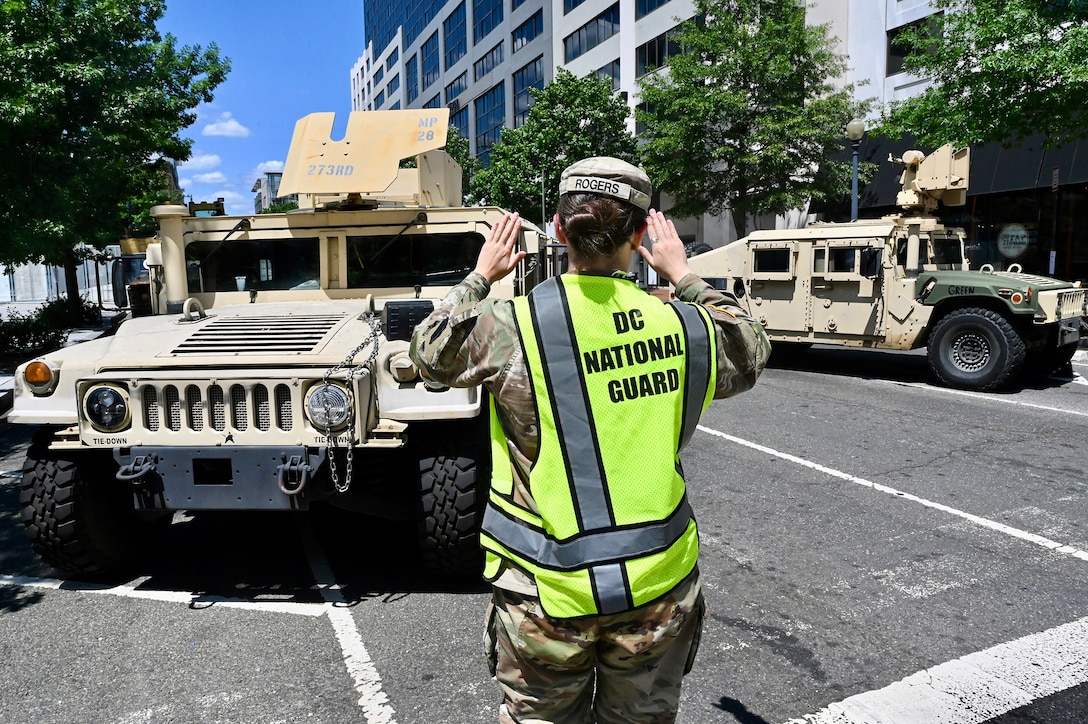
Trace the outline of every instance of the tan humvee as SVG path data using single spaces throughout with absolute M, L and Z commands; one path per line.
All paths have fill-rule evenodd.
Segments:
M 199 216 L 180 204 L 154 207 L 160 233 L 146 249 L 152 314 L 126 321 L 115 335 L 67 348 L 22 365 L 17 371 L 12 423 L 39 426 L 22 479 L 22 516 L 35 549 L 46 563 L 80 574 L 104 573 L 131 559 L 178 509 L 303 510 L 318 500 L 368 513 L 418 521 L 425 560 L 442 573 L 476 573 L 478 526 L 489 459 L 482 390 L 442 388 L 425 382 L 407 354 L 412 329 L 473 267 L 488 230 L 505 213 L 496 207 L 462 207 L 461 169 L 444 151 L 448 109 L 352 113 L 344 140 L 330 140 L 333 114 L 313 114 L 296 125 L 279 195 L 299 193 L 300 211 L 246 216 Z M 492 296 L 509 297 L 529 291 L 549 264 L 541 230 L 525 223 L 520 240 L 530 257 L 514 275 L 492 286 Z M 401 158 L 416 156 L 416 169 L 398 169 Z
M 898 162 L 904 166 L 897 203 L 906 211 L 879 219 L 840 223 L 815 223 L 803 229 L 757 231 L 733 243 L 689 259 L 694 272 L 735 293 L 781 351 L 819 344 L 902 350 L 926 347 L 932 372 L 946 385 L 988 391 L 1011 381 L 1025 369 L 1046 375 L 1069 363 L 1088 324 L 1085 289 L 1076 284 L 1022 272 L 1018 264 L 1000 272 L 987 265 L 976 271 L 969 268 L 963 229 L 946 226 L 930 214 L 941 200 L 947 205 L 964 205 L 968 183 L 969 151 L 945 146 L 929 155 L 909 150 Z

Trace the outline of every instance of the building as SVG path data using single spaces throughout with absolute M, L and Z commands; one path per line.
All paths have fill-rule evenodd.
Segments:
M 251 191 L 255 193 L 254 204 L 254 212 L 258 214 L 263 213 L 271 206 L 286 203 L 297 203 L 298 198 L 296 194 L 292 194 L 285 196 L 279 196 L 279 190 L 283 172 L 266 172 L 257 179 Z
M 691 0 L 421 0 L 405 3 L 382 0 L 364 0 L 364 16 L 367 48 L 351 72 L 353 110 L 367 110 L 449 106 L 452 124 L 469 140 L 472 152 L 486 163 L 490 147 L 497 141 L 502 127 L 518 127 L 526 117 L 531 103 L 530 88 L 541 88 L 554 78 L 556 67 L 564 67 L 580 77 L 595 72 L 612 80 L 613 88 L 634 102 L 637 71 L 665 59 L 665 32 L 677 24 L 675 18 L 690 18 L 693 13 Z
M 941 209 L 942 220 L 967 230 L 972 269 L 987 263 L 1000 270 L 1019 263 L 1025 272 L 1088 282 L 1088 140 L 1044 150 L 1041 136 L 1010 149 L 996 143 L 971 147 L 971 165 L 966 207 Z M 880 105 L 914 95 L 927 88 L 928 80 L 902 72 L 903 51 L 893 43 L 904 28 L 925 22 L 935 12 L 927 0 L 852 0 L 842 3 L 820 2 L 814 10 L 815 22 L 830 22 L 851 62 L 846 80 L 855 84 L 859 96 L 875 96 Z M 915 144 L 910 138 L 895 142 L 867 136 L 859 149 L 861 158 L 879 164 L 880 171 L 869 186 L 861 188 L 859 203 L 861 217 L 874 217 L 894 212 L 898 178 L 887 161 L 889 154 L 897 156 Z M 836 220 L 849 219 L 840 209 Z
M 485 162 L 503 127 L 517 127 L 526 117 L 531 101 L 528 89 L 550 83 L 558 66 L 580 76 L 595 73 L 607 77 L 633 108 L 637 103 L 637 80 L 648 66 L 660 66 L 677 47 L 668 37 L 678 21 L 695 15 L 691 0 L 363 0 L 367 47 L 351 72 L 353 110 L 366 110 L 447 106 L 451 111 L 451 122 L 469 142 L 473 153 Z M 1088 153 L 1078 153 L 1077 145 L 1043 151 L 1037 141 L 1012 150 L 993 144 L 972 149 L 971 185 L 966 208 L 943 211 L 946 222 L 967 228 L 974 268 L 988 262 L 1001 269 L 1018 262 L 1027 271 L 1072 279 L 1088 279 Z M 829 24 L 851 66 L 842 82 L 854 82 L 859 98 L 874 97 L 880 105 L 922 91 L 928 81 L 902 72 L 902 53 L 892 42 L 904 27 L 922 22 L 935 12 L 926 0 L 817 0 L 808 6 L 808 23 Z M 891 143 L 868 135 L 860 147 L 862 158 L 880 165 L 875 180 L 860 193 L 862 217 L 894 213 L 898 174 L 887 162 L 889 153 L 902 154 L 913 142 Z M 705 217 L 678 223 L 682 237 L 716 246 L 735 240 L 732 225 L 719 218 Z M 840 207 L 822 209 L 824 218 L 848 220 L 849 198 Z M 810 216 L 802 211 L 777 220 L 778 225 L 802 224 Z

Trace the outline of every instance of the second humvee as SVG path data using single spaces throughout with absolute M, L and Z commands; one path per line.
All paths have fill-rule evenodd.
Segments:
M 943 384 L 964 389 L 993 390 L 1014 380 L 1026 370 L 1048 375 L 1069 363 L 1088 327 L 1088 291 L 1079 284 L 1023 272 L 1018 264 L 1000 272 L 989 265 L 970 270 L 963 229 L 945 226 L 932 213 L 940 201 L 947 205 L 963 205 L 968 183 L 969 151 L 947 145 L 928 155 L 912 150 L 895 160 L 904 166 L 897 202 L 905 211 L 884 218 L 843 223 L 814 223 L 802 229 L 756 231 L 734 243 L 691 257 L 691 269 L 719 286 L 733 291 L 778 348 L 797 349 L 816 343 L 893 350 L 926 349 L 931 370 Z

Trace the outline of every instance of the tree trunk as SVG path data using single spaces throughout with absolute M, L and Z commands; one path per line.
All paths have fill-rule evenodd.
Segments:
M 68 322 L 73 326 L 77 326 L 83 323 L 83 306 L 79 291 L 77 271 L 78 263 L 73 249 L 66 249 L 63 254 L 63 263 L 67 298 Z

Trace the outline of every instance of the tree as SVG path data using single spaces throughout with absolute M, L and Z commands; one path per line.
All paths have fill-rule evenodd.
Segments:
M 640 80 L 640 105 L 635 115 L 644 126 L 642 160 L 654 182 L 676 199 L 671 212 L 679 216 L 731 213 L 738 237 L 744 235 L 748 220 L 766 213 L 783 213 L 811 199 L 835 198 L 849 193 L 851 172 L 849 163 L 830 160 L 843 151 L 845 123 L 867 111 L 868 103 L 853 100 L 853 85 L 833 85 L 846 69 L 845 58 L 835 52 L 836 42 L 825 25 L 806 26 L 804 5 L 796 0 L 695 0 L 697 17 L 680 25 L 669 39 L 667 64 L 661 71 L 649 73 Z
M 636 157 L 635 139 L 625 127 L 630 112 L 624 100 L 612 92 L 610 81 L 593 76 L 578 78 L 565 69 L 559 69 L 553 82 L 543 88 L 530 90 L 534 101 L 525 122 L 517 129 L 502 129 L 500 140 L 489 150 L 490 165 L 477 173 L 472 182 L 472 196 L 479 202 L 500 206 L 518 212 L 525 218 L 545 223 L 556 208 L 558 200 L 558 182 L 563 169 L 574 161 L 593 156 L 612 156 L 633 162 Z
M 919 96 L 889 104 L 883 119 L 883 132 L 896 136 L 908 131 L 924 144 L 1003 142 L 1010 145 L 1037 133 L 1046 135 L 1044 145 L 1055 145 L 1088 135 L 1088 113 L 1084 113 L 1088 89 L 1088 4 L 1080 0 L 932 0 L 931 5 L 942 12 L 901 32 L 896 41 L 907 53 L 903 70 L 933 81 Z
M 183 161 L 189 157 L 192 142 L 177 135 L 197 120 L 193 108 L 212 99 L 212 93 L 229 72 L 229 60 L 220 57 L 217 46 L 177 48 L 174 36 L 161 37 L 154 24 L 164 15 L 163 0 L 4 0 L 0 5 L 0 181 L 0 263 L 17 264 L 35 261 L 65 266 L 69 305 L 75 313 L 81 310 L 76 276 L 77 244 L 99 247 L 115 242 L 132 223 L 134 201 L 165 193 L 155 168 L 161 158 Z

